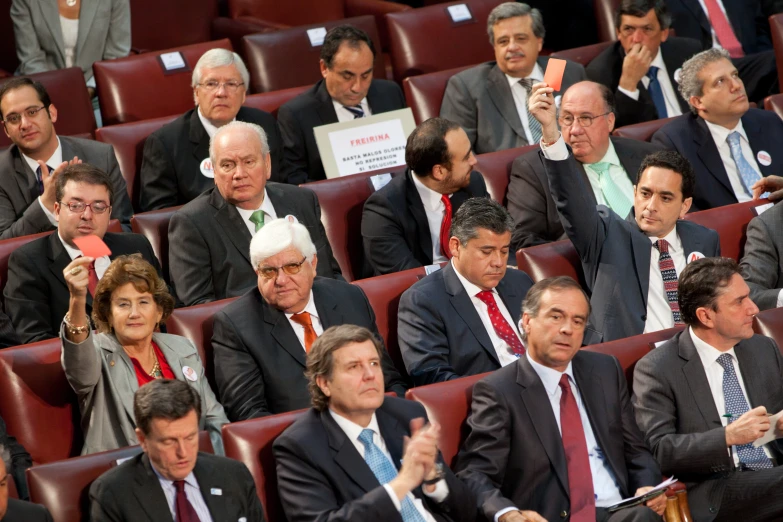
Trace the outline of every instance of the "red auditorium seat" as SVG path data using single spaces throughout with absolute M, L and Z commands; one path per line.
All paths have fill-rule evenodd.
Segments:
M 725 257 L 729 257 L 739 261 L 743 253 L 747 226 L 751 219 L 757 215 L 754 207 L 767 204 L 768 200 L 764 199 L 735 204 L 687 214 L 685 219 L 702 225 L 717 231 L 720 235 L 721 255 Z
M 76 396 L 67 381 L 60 362 L 61 342 L 57 338 L 0 350 L 0 416 L 6 422 L 9 434 L 15 436 L 31 455 L 34 465 L 56 461 L 79 455 L 83 445 L 79 409 Z
M 546 278 L 561 275 L 571 276 L 585 287 L 582 266 L 578 255 L 570 240 L 568 239 L 521 249 L 516 253 L 518 269 L 525 271 L 536 283 Z
M 775 94 L 777 95 L 768 96 L 764 101 L 764 109 L 767 110 L 774 111 L 779 117 L 783 118 L 783 94 Z
M 335 257 L 345 278 L 349 282 L 361 278 L 364 274 L 364 257 L 360 225 L 364 202 L 375 191 L 370 178 L 378 172 L 371 172 L 307 183 L 301 186 L 314 191 L 318 198 L 322 214 L 321 219 Z
M 772 338 L 778 345 L 779 349 L 783 352 L 783 308 L 774 308 L 768 310 L 762 311 L 757 314 L 754 319 L 754 329 L 755 333 Z
M 412 388 L 406 392 L 406 398 L 410 400 L 416 400 L 425 406 L 429 420 L 438 422 L 441 426 L 441 438 L 439 446 L 445 462 L 452 467 L 460 446 L 466 436 L 465 422 L 470 411 L 473 385 L 490 373 L 485 373 L 443 382 Z
M 664 125 L 665 125 L 677 117 L 671 117 L 634 124 L 621 127 L 615 129 L 612 134 L 615 136 L 650 142 L 654 133 Z
M 481 172 L 485 180 L 488 191 L 493 200 L 504 205 L 506 201 L 507 188 L 510 180 L 510 172 L 513 161 L 521 155 L 538 148 L 538 144 L 477 155 L 477 163 L 473 170 Z
M 250 95 L 247 96 L 245 101 L 244 106 L 256 108 L 271 113 L 276 119 L 279 107 L 309 89 L 310 85 L 303 86 L 268 92 Z
M 301 26 L 270 32 L 253 34 L 243 37 L 243 48 L 249 70 L 253 92 L 266 92 L 303 86 L 310 86 L 322 78 L 319 65 L 320 54 L 322 46 L 313 47 L 307 34 L 308 30 L 322 27 L 329 30 L 339 25 L 348 24 L 364 30 L 373 41 L 377 54 L 375 62 L 374 78 L 382 78 L 386 76 L 384 62 L 380 54 L 381 45 L 374 17 L 368 15 L 359 17 L 330 21 L 312 25 Z
M 486 27 L 487 19 L 491 10 L 502 2 L 498 0 L 466 0 L 447 4 L 438 4 L 409 11 L 386 15 L 391 43 L 392 66 L 395 80 L 400 82 L 406 77 L 465 66 L 474 65 L 494 59 L 494 51 L 489 42 Z M 473 17 L 470 21 L 454 23 L 447 10 L 448 5 L 467 4 Z
M 600 42 L 613 42 L 617 39 L 615 25 L 615 13 L 620 4 L 620 0 L 595 0 L 594 7 L 596 28 L 598 33 L 598 38 Z
M 200 57 L 208 50 L 215 48 L 232 49 L 229 40 L 225 39 L 130 56 L 114 60 L 97 62 L 93 65 L 102 116 L 104 125 L 112 125 L 161 117 L 171 115 L 180 115 L 194 106 L 193 93 L 191 86 L 192 71 Z M 166 74 L 159 57 L 163 53 L 180 52 L 188 67 L 187 70 Z
M 19 64 L 18 58 L 16 52 L 16 46 L 14 32 L 13 21 L 9 14 L 12 0 L 2 0 L 0 3 L 0 10 L 7 15 L 0 17 L 0 77 L 5 73 L 11 76 L 17 68 Z
M 408 377 L 399 348 L 397 338 L 397 316 L 399 301 L 403 292 L 426 275 L 424 267 L 420 267 L 399 272 L 363 279 L 353 283 L 364 291 L 376 316 L 376 325 L 395 366 L 402 375 Z
M 164 276 L 170 282 L 168 263 L 169 252 L 168 241 L 168 229 L 171 216 L 182 207 L 180 206 L 136 214 L 131 219 L 131 224 L 133 232 L 142 234 L 150 241 L 154 252 L 161 265 Z
M 218 17 L 218 0 L 167 0 L 163 2 L 156 0 L 131 0 L 131 43 L 134 50 L 142 52 L 152 51 L 205 42 L 212 39 L 211 29 L 213 20 Z
M 591 61 L 613 43 L 611 42 L 603 42 L 595 44 L 555 52 L 551 54 L 551 57 L 570 60 L 586 67 Z
M 28 77 L 40 82 L 46 89 L 54 106 L 58 112 L 58 120 L 55 126 L 58 134 L 70 136 L 77 135 L 87 135 L 91 138 L 96 129 L 96 123 L 92 103 L 89 97 L 81 68 L 68 68 L 29 75 Z M 0 147 L 6 147 L 13 144 L 4 132 L 0 132 Z M 0 79 L 0 86 L 12 78 Z
M 254 479 L 257 491 L 265 511 L 265 518 L 269 521 L 281 521 L 286 519 L 278 496 L 276 473 L 276 466 L 272 450 L 273 441 L 300 416 L 307 410 L 299 410 L 225 425 L 222 432 L 226 456 L 245 463 Z
M 213 391 L 217 397 L 218 390 L 214 376 L 213 354 L 211 344 L 213 329 L 213 315 L 237 298 L 229 298 L 223 300 L 187 307 L 175 309 L 166 323 L 167 333 L 183 336 L 190 340 L 196 347 L 204 367 L 207 379 Z
M 780 83 L 783 84 L 783 13 L 770 16 L 769 21 L 771 32 L 772 41 L 776 58 L 777 69 Z
M 96 132 L 96 139 L 113 146 L 123 176 L 125 180 L 130 198 L 135 211 L 140 210 L 138 206 L 140 191 L 140 180 L 139 175 L 142 161 L 144 144 L 148 136 L 160 128 L 174 120 L 175 115 L 99 128 Z
M 408 77 L 403 80 L 402 84 L 407 104 L 412 110 L 416 123 L 419 124 L 428 119 L 439 116 L 444 95 L 449 79 L 456 74 L 472 66 L 464 66 L 451 69 Z

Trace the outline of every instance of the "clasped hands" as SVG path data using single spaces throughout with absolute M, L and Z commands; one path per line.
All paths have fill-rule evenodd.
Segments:
M 437 474 L 438 445 L 440 436 L 440 425 L 433 422 L 425 426 L 423 418 L 412 419 L 410 424 L 411 436 L 404 439 L 404 444 L 402 464 L 397 477 L 388 483 L 397 495 L 398 499 L 402 500 L 407 494 L 425 481 L 434 478 Z M 431 492 L 435 490 L 435 485 L 423 485 L 425 492 Z

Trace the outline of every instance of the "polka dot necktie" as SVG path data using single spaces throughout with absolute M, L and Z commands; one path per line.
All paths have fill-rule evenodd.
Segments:
M 678 301 L 678 278 L 673 260 L 668 252 L 669 244 L 665 239 L 660 239 L 652 245 L 660 252 L 659 261 L 659 268 L 664 284 L 664 288 L 667 300 L 672 311 L 673 318 L 675 325 L 679 325 L 683 324 Z
M 717 362 L 724 368 L 723 383 L 723 390 L 726 412 L 730 416 L 728 423 L 733 422 L 750 409 L 740 386 L 735 370 L 731 354 L 725 353 L 718 357 Z M 747 444 L 735 446 L 741 464 L 753 470 L 762 469 L 768 469 L 773 467 L 771 462 L 761 447 L 755 448 L 752 442 Z
M 508 344 L 514 354 L 518 356 L 525 353 L 525 349 L 516 333 L 508 322 L 501 313 L 494 298 L 493 292 L 489 291 L 481 291 L 475 295 L 488 306 L 487 307 L 491 323 L 498 337 Z

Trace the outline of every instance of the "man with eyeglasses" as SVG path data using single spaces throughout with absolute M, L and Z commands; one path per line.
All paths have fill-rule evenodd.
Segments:
M 683 219 L 691 206 L 695 180 L 694 170 L 685 158 L 673 151 L 657 151 L 645 157 L 639 169 L 633 189 L 632 212 L 619 214 L 606 204 L 597 204 L 585 196 L 589 191 L 574 155 L 579 148 L 572 144 L 573 154 L 568 148 L 558 127 L 557 111 L 552 96 L 553 89 L 542 82 L 534 86 L 529 108 L 542 125 L 541 153 L 550 189 L 561 221 L 580 258 L 592 307 L 583 342 L 587 345 L 605 342 L 673 327 L 682 324 L 678 301 L 677 278 L 687 263 L 699 258 L 720 256 L 720 244 L 717 232 Z M 607 191 L 610 198 L 618 192 L 612 189 Z
M 98 236 L 109 247 L 111 254 L 96 259 L 90 267 L 90 277 L 97 284 L 114 258 L 121 255 L 139 253 L 160 272 L 160 266 L 148 240 L 141 234 L 107 232 L 115 193 L 109 175 L 97 168 L 85 163 L 66 166 L 56 179 L 54 214 L 59 225 L 56 232 L 23 245 L 11 254 L 8 265 L 8 281 L 4 290 L 5 306 L 22 344 L 58 337 L 60 325 L 69 307 L 70 294 L 63 275 L 64 267 L 83 254 L 73 239 L 89 236 Z M 91 313 L 93 296 L 87 295 L 87 314 Z
M 14 142 L 12 146 L 0 154 L 0 223 L 0 240 L 53 230 L 58 225 L 54 213 L 56 181 L 67 163 L 82 162 L 89 163 L 108 173 L 116 196 L 111 217 L 120 220 L 124 230 L 130 232 L 130 221 L 133 211 L 127 192 L 127 188 L 112 147 L 96 141 L 57 135 L 54 125 L 57 121 L 58 113 L 43 85 L 27 77 L 10 79 L 0 87 L 0 115 L 5 133 Z
M 251 123 L 236 121 L 227 124 L 217 130 L 211 141 L 209 155 L 214 166 L 214 186 L 180 209 L 171 218 L 168 231 L 169 243 L 169 261 L 171 280 L 179 297 L 186 306 L 242 295 L 254 285 L 256 278 L 249 253 L 251 237 L 271 220 L 282 217 L 303 223 L 310 231 L 321 261 L 318 266 L 318 275 L 330 278 L 342 278 L 340 267 L 334 257 L 320 217 L 320 207 L 315 193 L 310 190 L 281 183 L 268 182 L 271 172 L 271 161 L 267 136 L 261 127 Z
M 208 51 L 202 55 L 193 70 L 192 81 L 193 94 L 196 107 L 150 135 L 145 142 L 140 174 L 141 190 L 139 204 L 143 212 L 185 204 L 213 186 L 214 171 L 209 155 L 210 139 L 220 127 L 232 121 L 242 121 L 260 125 L 267 134 L 272 162 L 272 178 L 277 179 L 282 160 L 282 143 L 276 120 L 267 112 L 251 107 L 243 107 L 249 83 L 249 74 L 240 56 L 226 49 L 216 48 Z
M 5 446 L 0 445 L 0 522 L 52 522 L 52 518 L 49 512 L 44 506 L 31 503 L 9 497 L 9 483 L 14 480 L 9 471 L 11 464 L 11 454 Z
M 648 143 L 609 135 L 615 126 L 614 97 L 609 88 L 593 82 L 580 82 L 569 88 L 563 96 L 560 109 L 559 121 L 565 143 L 571 147 L 582 178 L 588 184 L 585 196 L 593 204 L 604 204 L 623 217 L 627 215 L 632 206 L 635 177 L 644 157 L 660 148 Z M 518 157 L 513 163 L 508 191 L 508 209 L 516 223 L 512 240 L 512 250 L 565 239 L 566 235 L 549 188 L 544 163 L 539 150 L 535 150 Z
M 257 275 L 257 287 L 252 289 L 215 315 L 212 340 L 217 384 L 222 403 L 231 422 L 305 408 L 311 403 L 305 374 L 306 355 L 317 338 L 331 326 L 349 324 L 366 327 L 380 340 L 373 310 L 361 288 L 344 282 L 317 276 L 317 267 L 321 262 L 307 227 L 289 219 L 275 219 L 266 224 L 253 238 L 249 248 L 252 265 Z M 386 391 L 394 391 L 400 396 L 404 396 L 406 385 L 384 349 L 382 364 Z

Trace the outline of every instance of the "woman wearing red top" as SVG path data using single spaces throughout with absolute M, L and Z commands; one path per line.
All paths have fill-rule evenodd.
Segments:
M 96 274 L 90 267 L 93 258 L 80 257 L 72 261 L 63 271 L 70 293 L 70 306 L 61 326 L 62 362 L 66 376 L 79 399 L 85 442 L 82 455 L 137 444 L 134 421 L 133 396 L 138 388 L 156 379 L 177 379 L 186 382 L 199 392 L 201 399 L 200 428 L 209 430 L 215 452 L 222 455 L 223 448 L 220 429 L 228 421 L 222 406 L 218 403 L 204 375 L 204 370 L 195 346 L 185 337 L 155 332 L 170 315 L 174 305 L 174 300 L 152 266 L 138 254 L 121 256 L 113 261 L 94 288 L 92 303 L 92 320 L 99 333 L 91 333 L 85 306 L 90 295 L 91 277 L 95 286 Z

